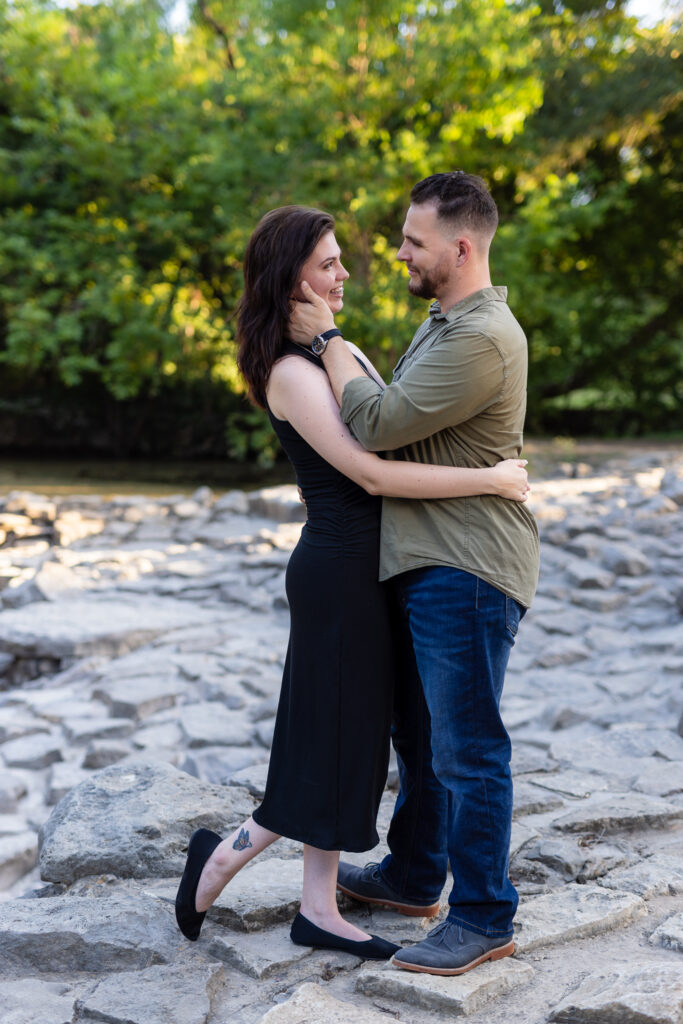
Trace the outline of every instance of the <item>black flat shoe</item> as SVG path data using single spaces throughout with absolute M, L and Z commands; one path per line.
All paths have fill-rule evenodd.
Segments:
M 320 928 L 298 913 L 293 921 L 290 933 L 290 938 L 295 944 L 324 949 L 332 949 L 347 952 L 363 959 L 385 960 L 389 959 L 402 947 L 374 935 L 368 940 L 360 941 L 353 941 L 326 931 Z
M 190 839 L 186 864 L 176 897 L 175 906 L 176 920 L 181 931 L 190 941 L 198 940 L 206 912 L 197 912 L 195 902 L 198 883 L 204 867 L 210 856 L 222 840 L 218 834 L 203 828 L 194 832 Z

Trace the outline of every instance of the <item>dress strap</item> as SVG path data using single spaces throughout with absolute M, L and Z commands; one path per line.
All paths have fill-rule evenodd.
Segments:
M 322 359 L 314 353 L 309 348 L 297 344 L 286 338 L 282 344 L 282 355 L 289 354 L 302 356 L 322 368 Z M 365 374 L 369 377 L 372 376 L 361 358 L 354 354 L 354 356 Z

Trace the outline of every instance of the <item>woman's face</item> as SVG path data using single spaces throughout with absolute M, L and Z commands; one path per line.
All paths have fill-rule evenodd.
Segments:
M 339 312 L 343 306 L 343 282 L 350 276 L 340 261 L 341 251 L 337 243 L 333 232 L 330 231 L 323 235 L 309 258 L 303 266 L 294 291 L 294 299 L 303 299 L 300 287 L 301 280 L 305 280 L 319 296 L 325 300 L 333 313 Z

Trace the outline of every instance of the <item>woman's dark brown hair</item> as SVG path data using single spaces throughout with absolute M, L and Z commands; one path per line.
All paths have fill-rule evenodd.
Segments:
M 281 353 L 289 311 L 289 302 L 302 268 L 324 234 L 334 229 L 334 219 L 330 214 L 311 208 L 296 206 L 286 206 L 271 211 L 264 215 L 250 238 L 244 257 L 244 292 L 238 308 L 237 337 L 239 346 L 237 364 L 248 385 L 250 398 L 263 408 L 266 403 L 266 386 L 272 366 Z

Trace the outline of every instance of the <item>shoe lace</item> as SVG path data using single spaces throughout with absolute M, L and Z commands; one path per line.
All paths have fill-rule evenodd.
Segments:
M 447 919 L 428 932 L 428 937 L 435 937 L 440 935 L 444 935 L 453 928 L 457 928 L 457 941 L 462 944 L 463 940 L 462 926 Z
M 380 866 L 379 862 L 367 862 L 364 866 L 364 870 L 373 869 L 371 872 L 371 878 L 376 881 L 380 880 Z

